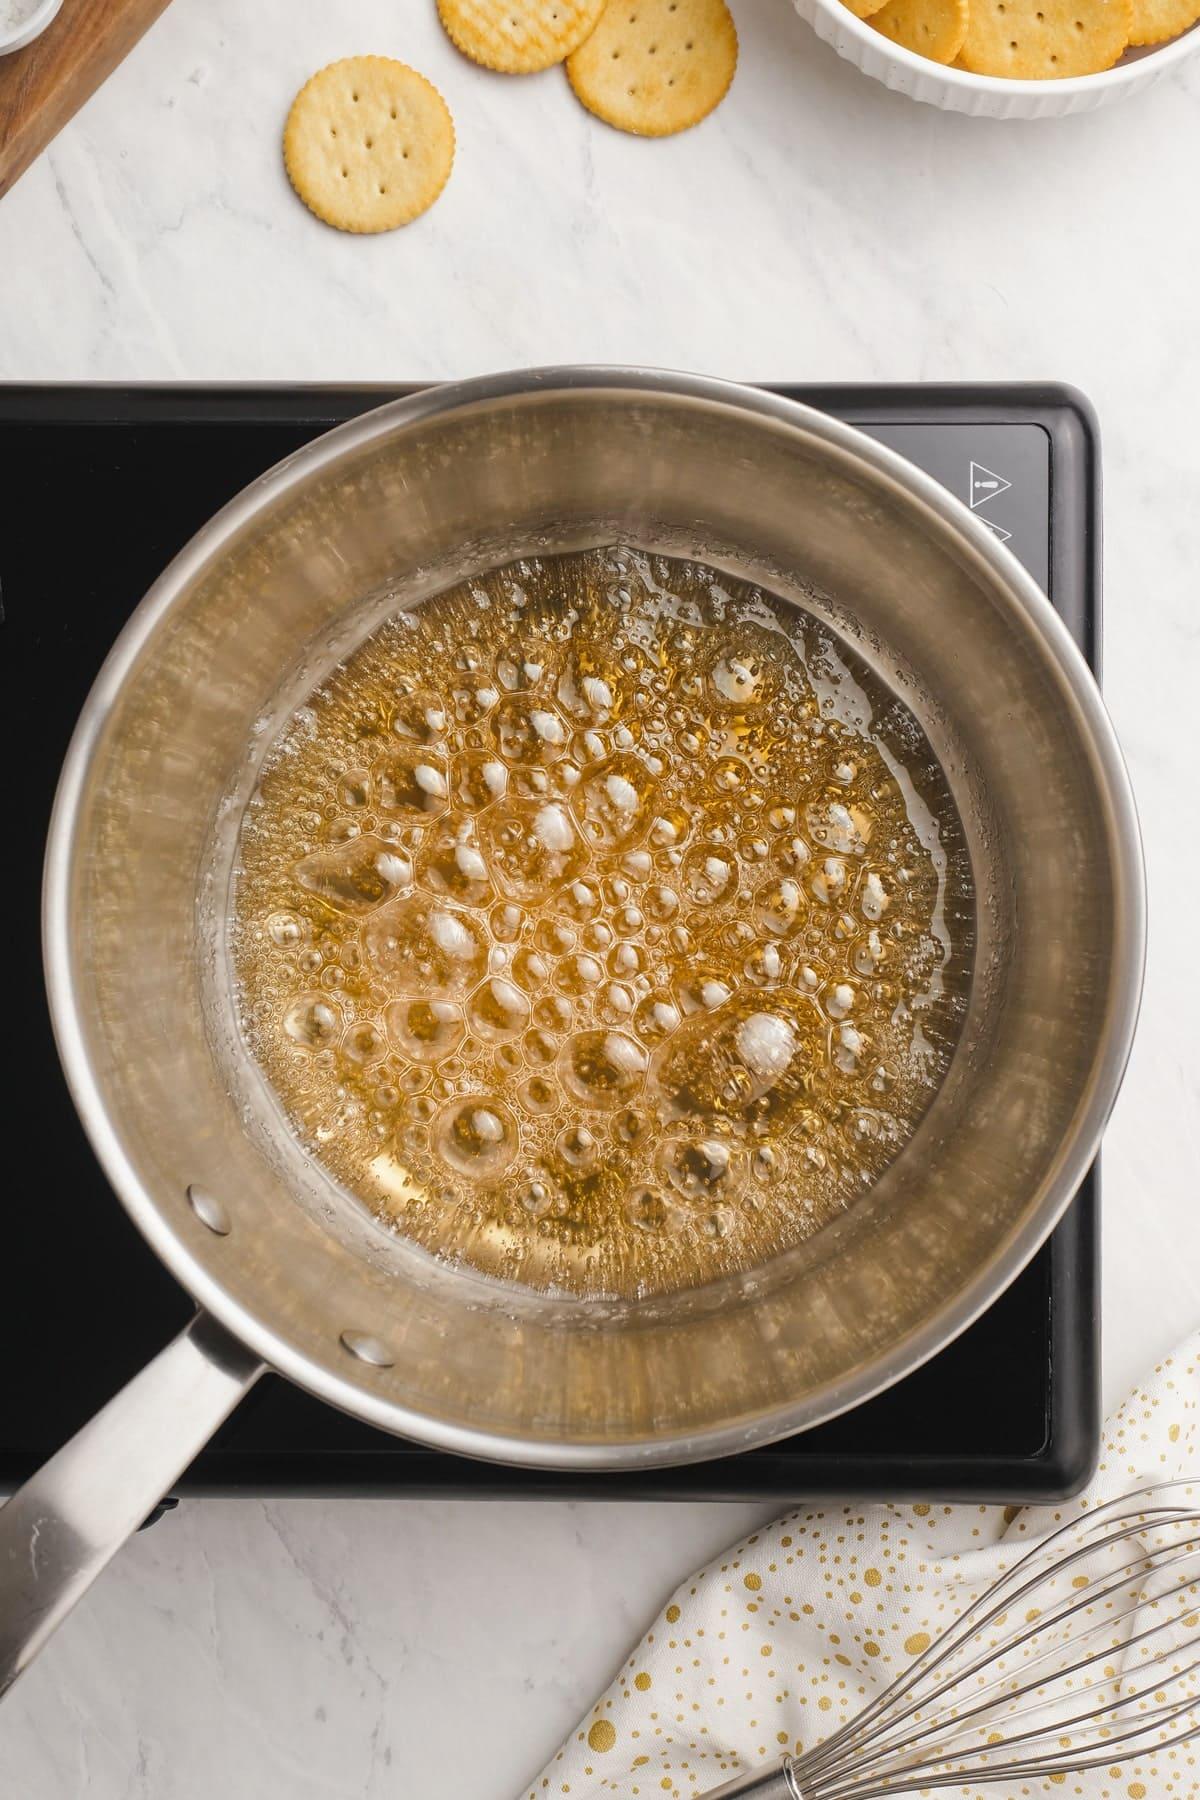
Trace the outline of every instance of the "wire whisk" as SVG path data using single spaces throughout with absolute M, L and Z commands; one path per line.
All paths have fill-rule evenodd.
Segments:
M 716 1790 L 721 1796 L 759 1796 L 761 1800 L 882 1800 L 894 1794 L 951 1787 L 1043 1780 L 1161 1753 L 1200 1737 L 1200 1484 L 1199 1480 L 1167 1483 L 1112 1500 L 1062 1525 L 1022 1555 L 853 1720 L 809 1752 Z

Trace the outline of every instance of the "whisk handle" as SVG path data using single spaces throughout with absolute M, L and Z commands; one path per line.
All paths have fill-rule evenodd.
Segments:
M 806 1800 L 793 1771 L 795 1766 L 791 1758 L 784 1758 L 782 1762 L 744 1774 L 717 1789 L 706 1791 L 699 1800 L 755 1800 Z

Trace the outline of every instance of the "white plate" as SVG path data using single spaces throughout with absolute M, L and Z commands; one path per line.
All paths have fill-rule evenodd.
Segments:
M 7 33 L 0 31 L 0 56 L 19 50 L 37 38 L 51 22 L 60 10 L 62 0 L 42 0 L 28 17 Z
M 1149 86 L 1191 54 L 1200 52 L 1200 24 L 1165 44 L 1130 51 L 1114 68 L 1096 74 L 1055 80 L 1017 80 L 980 75 L 933 62 L 903 48 L 851 13 L 841 0 L 793 0 L 798 12 L 838 54 L 878 81 L 917 100 L 946 109 L 989 118 L 1048 118 L 1094 109 Z

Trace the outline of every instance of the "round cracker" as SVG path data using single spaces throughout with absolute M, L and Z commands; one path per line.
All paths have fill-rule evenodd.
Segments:
M 1156 45 L 1182 34 L 1200 22 L 1200 0 L 1132 0 L 1132 23 L 1129 44 L 1139 46 Z
M 725 0 L 610 0 L 594 32 L 566 61 L 571 88 L 587 110 L 619 129 L 642 136 L 665 136 L 687 129 L 706 117 L 721 101 L 734 78 L 738 49 L 736 29 Z
M 453 121 L 442 95 L 425 77 L 399 61 L 375 55 L 340 59 L 318 71 L 299 92 L 288 115 L 283 143 L 286 172 L 299 198 L 319 218 L 337 229 L 358 233 L 384 232 L 410 222 L 428 209 L 443 190 L 452 168 L 455 145 Z
M 904 48 L 939 63 L 948 64 L 958 56 L 966 37 L 969 13 L 968 0 L 887 0 L 887 4 L 869 19 L 873 27 Z
M 857 17 L 861 19 L 869 18 L 876 14 L 888 0 L 842 0 L 847 9 Z
M 606 0 L 438 0 L 438 10 L 442 25 L 457 49 L 476 63 L 500 73 L 534 73 L 560 63 L 590 35 L 605 8 Z
M 971 0 L 968 29 L 960 55 L 963 66 L 975 73 L 1015 79 L 1055 79 L 1095 73 L 1111 67 L 1122 55 L 1128 43 L 1131 24 L 1131 0 Z

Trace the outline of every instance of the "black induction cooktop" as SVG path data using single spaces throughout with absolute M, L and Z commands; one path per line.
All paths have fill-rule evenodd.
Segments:
M 161 388 L 0 386 L 0 680 L 8 817 L 2 882 L 10 1115 L 37 1148 L 9 1188 L 0 1256 L 0 1493 L 17 1485 L 189 1318 L 189 1300 L 146 1247 L 108 1187 L 75 1116 L 54 1049 L 37 951 L 42 851 L 56 778 L 76 715 L 105 654 L 147 586 L 191 534 L 239 488 L 317 434 L 402 390 L 377 388 Z M 782 1443 L 702 1465 L 635 1475 L 552 1474 L 467 1461 L 391 1438 L 341 1415 L 274 1377 L 261 1382 L 186 1474 L 179 1491 L 760 1498 L 830 1494 L 1028 1500 L 1062 1496 L 1084 1482 L 1098 1446 L 1097 1178 L 1094 1168 L 1048 1244 L 987 1314 L 919 1372 L 848 1414 Z M 1041 582 L 1094 669 L 1099 655 L 1099 462 L 1095 421 L 1085 401 L 1063 387 L 782 387 L 778 390 L 853 423 L 917 463 L 954 491 Z

